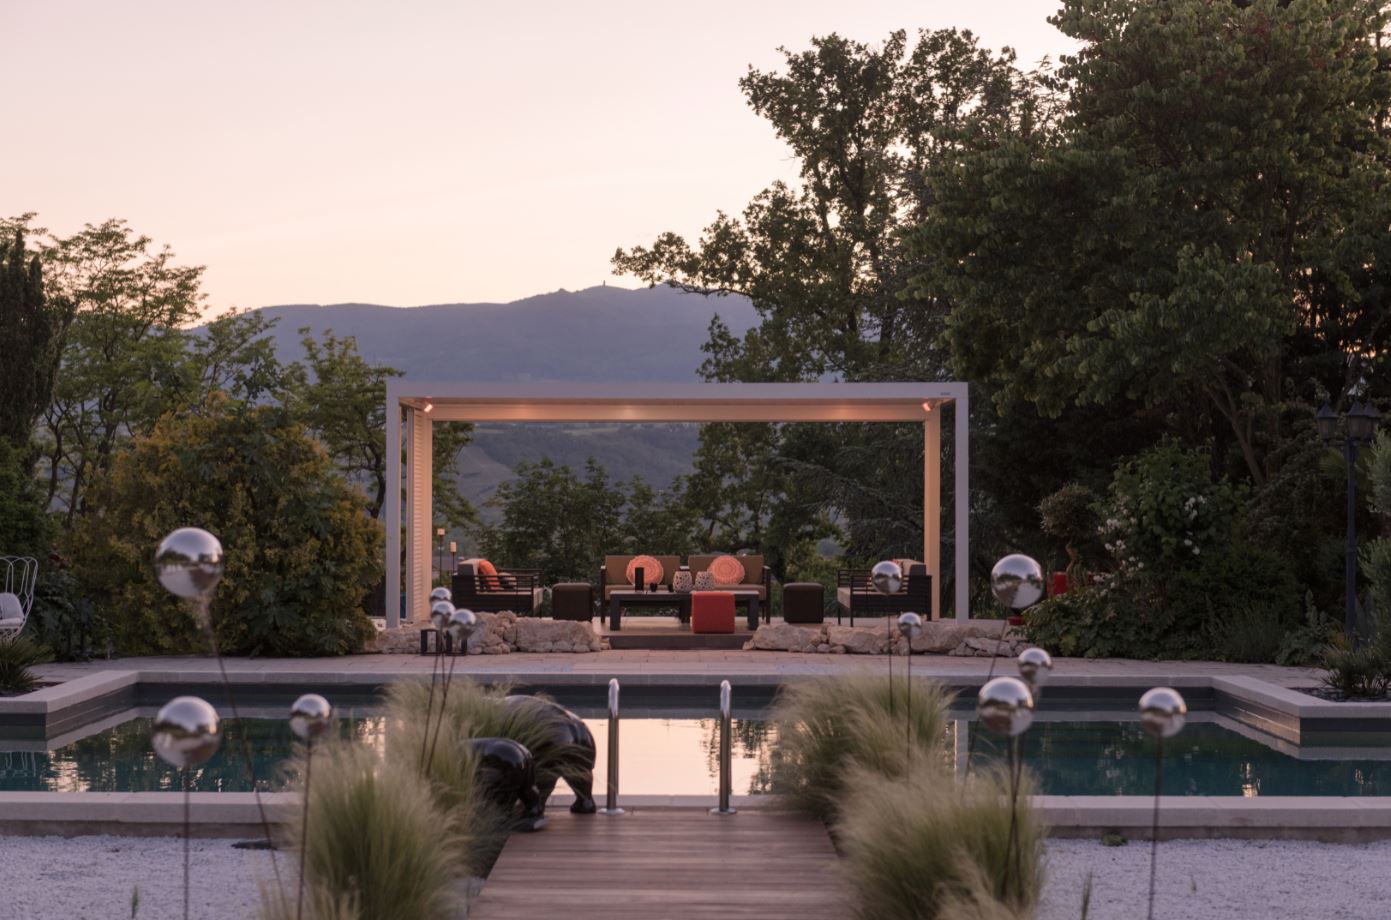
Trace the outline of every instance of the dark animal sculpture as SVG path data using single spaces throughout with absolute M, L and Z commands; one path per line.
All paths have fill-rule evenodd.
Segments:
M 592 794 L 595 757 L 595 744 L 593 736 L 580 717 L 554 702 L 525 695 L 510 695 L 504 698 L 505 705 L 515 707 L 533 707 L 551 730 L 546 741 L 548 748 L 545 754 L 539 749 L 533 753 L 544 762 L 553 747 L 559 765 L 558 776 L 544 775 L 540 778 L 539 791 L 543 804 L 553 792 L 558 778 L 563 778 L 577 796 L 569 811 L 576 814 L 593 814 L 598 809 Z
M 466 739 L 460 745 L 472 750 L 478 758 L 478 773 L 489 800 L 508 811 L 520 799 L 526 819 L 537 819 L 543 816 L 545 798 L 541 795 L 537 785 L 534 757 L 526 747 L 511 739 L 494 737 Z

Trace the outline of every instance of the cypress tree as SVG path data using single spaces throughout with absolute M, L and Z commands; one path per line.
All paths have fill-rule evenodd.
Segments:
M 62 341 L 71 320 L 71 310 L 60 300 L 46 296 L 40 255 L 26 252 L 23 229 L 16 229 L 12 243 L 0 239 L 0 356 L 0 436 L 22 455 L 28 455 L 33 428 L 48 405 L 61 356 Z

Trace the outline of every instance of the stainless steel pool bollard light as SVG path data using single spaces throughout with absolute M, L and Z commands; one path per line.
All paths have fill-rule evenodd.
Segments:
M 618 790 L 619 730 L 620 713 L 619 709 L 620 687 L 617 678 L 612 678 L 608 686 L 608 708 L 609 712 L 608 733 L 608 750 L 606 804 L 598 813 L 609 816 L 615 816 L 623 814 L 625 810 L 617 805 Z
M 720 727 L 719 750 L 719 807 L 709 810 L 712 815 L 732 815 L 738 813 L 730 804 L 732 780 L 732 730 L 731 707 L 731 687 L 728 680 L 722 680 L 720 687 Z

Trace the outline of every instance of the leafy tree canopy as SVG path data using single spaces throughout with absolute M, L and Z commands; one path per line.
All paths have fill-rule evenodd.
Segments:
M 1067 0 L 1053 22 L 1083 47 L 1034 90 L 1067 98 L 1058 116 L 1026 132 L 985 110 L 971 113 L 958 155 L 929 163 L 928 182 L 934 201 L 914 241 L 925 268 L 913 290 L 952 300 L 946 335 L 959 375 L 987 383 L 1000 403 L 1026 402 L 1053 416 L 1072 405 L 1143 406 L 1210 413 L 1255 483 L 1271 474 L 1270 452 L 1288 432 L 1282 404 L 1291 397 L 1341 399 L 1386 363 L 1391 330 L 1387 285 L 1391 246 L 1385 117 L 1391 83 L 1379 36 L 1385 20 L 1377 0 L 1257 0 L 1247 3 Z
M 968 31 L 921 32 L 913 42 L 900 30 L 877 48 L 835 35 L 816 38 L 805 52 L 786 51 L 780 71 L 751 70 L 739 83 L 750 105 L 787 144 L 799 166 L 799 182 L 770 184 L 737 217 L 719 213 L 695 244 L 668 232 L 650 244 L 616 252 L 613 262 L 617 271 L 713 296 L 739 293 L 750 298 L 761 321 L 740 339 L 716 319 L 712 324 L 703 374 L 714 381 L 937 380 L 947 376 L 947 357 L 938 342 L 947 302 L 926 289 L 908 290 L 915 269 L 904 236 L 933 205 L 923 172 L 962 143 L 951 129 L 1006 130 L 1029 136 L 1048 102 L 1015 66 L 1013 53 L 984 51 Z M 736 433 L 733 426 L 706 426 L 691 489 L 709 535 L 765 549 L 781 575 L 792 544 L 834 534 L 827 508 L 844 516 L 846 549 L 857 558 L 920 553 L 922 432 L 888 426 L 780 426 Z
M 324 451 L 283 408 L 212 400 L 204 414 L 163 417 L 147 435 L 137 436 L 93 485 L 92 513 L 68 536 L 73 565 L 83 583 L 104 600 L 101 609 L 118 651 L 126 654 L 184 654 L 204 647 L 188 611 L 156 582 L 151 561 L 152 548 L 173 528 L 195 524 L 216 533 L 226 549 L 227 570 L 214 599 L 213 614 L 222 650 L 228 654 L 299 655 L 343 654 L 358 650 L 372 628 L 359 604 L 377 575 L 383 540 L 381 526 L 367 515 L 364 497 L 335 473 Z

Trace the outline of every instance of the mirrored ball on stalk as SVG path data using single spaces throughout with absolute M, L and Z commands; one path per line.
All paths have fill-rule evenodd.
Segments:
M 318 694 L 303 694 L 292 704 L 289 719 L 289 728 L 302 741 L 311 741 L 324 734 L 332 724 L 333 708 L 326 698 Z
M 1044 595 L 1043 571 L 1038 562 L 1029 556 L 1018 554 L 1011 554 L 1000 559 L 992 569 L 990 582 L 993 595 L 1001 605 L 1014 609 L 1024 609 L 1038 602 Z
M 218 539 L 208 532 L 199 528 L 185 527 L 173 531 L 160 542 L 155 555 L 155 566 L 158 579 L 164 588 L 181 598 L 194 599 L 208 595 L 221 580 L 224 569 L 224 556 L 223 549 Z
M 151 740 L 156 754 L 168 764 L 180 769 L 203 764 L 213 756 L 220 746 L 221 736 L 219 718 L 214 707 L 199 697 L 181 696 L 175 698 L 160 709 L 153 724 Z
M 465 609 L 456 609 L 449 619 L 446 629 L 448 635 L 452 642 L 458 643 L 460 648 L 462 649 L 479 625 L 477 617 L 472 611 Z
M 1169 738 L 1179 733 L 1185 725 L 1187 712 L 1186 702 L 1178 691 L 1167 687 L 1155 687 L 1146 692 L 1139 701 L 1140 720 L 1143 728 L 1151 735 L 1158 738 Z
M 430 592 L 429 599 L 431 605 L 441 601 L 452 602 L 452 592 L 448 587 L 442 586 L 437 586 Z
M 1053 669 L 1053 663 L 1050 655 L 1044 649 L 1036 647 L 1030 647 L 1019 654 L 1017 662 L 1021 677 L 1033 688 L 1039 688 L 1045 685 L 1050 677 Z
M 885 595 L 892 595 L 898 593 L 902 587 L 903 577 L 902 569 L 897 563 L 890 560 L 885 560 L 874 565 L 871 571 L 871 581 L 875 589 Z
M 434 602 L 431 606 L 430 615 L 431 623 L 437 631 L 443 632 L 446 628 L 455 611 L 454 605 L 448 600 Z
M 903 637 L 910 641 L 922 635 L 924 627 L 923 619 L 918 613 L 906 612 L 898 616 L 897 625 L 898 630 Z
M 1026 731 L 1032 723 L 1035 705 L 1032 693 L 1024 682 L 1015 677 L 997 677 L 985 684 L 979 692 L 977 704 L 977 715 L 980 722 L 987 728 L 996 733 L 1014 737 Z

